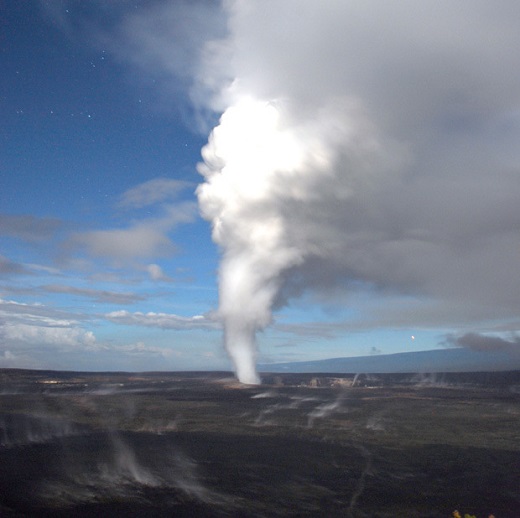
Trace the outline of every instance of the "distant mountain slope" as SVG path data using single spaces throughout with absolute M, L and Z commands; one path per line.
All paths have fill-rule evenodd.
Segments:
M 336 358 L 313 361 L 280 363 L 274 364 L 261 364 L 257 367 L 260 372 L 329 373 L 406 373 L 429 372 L 468 372 L 514 370 L 520 369 L 520 354 L 513 354 L 504 351 L 482 352 L 459 348 L 400 353 L 385 355 L 377 355 L 358 357 Z

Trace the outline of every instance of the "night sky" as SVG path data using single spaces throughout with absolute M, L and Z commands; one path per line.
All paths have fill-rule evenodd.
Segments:
M 403 1 L 386 8 L 375 2 L 302 3 L 296 18 L 294 1 L 252 3 L 195 1 L 32 1 L 1 3 L 0 12 L 0 367 L 94 370 L 164 370 L 229 369 L 219 309 L 219 257 L 244 257 L 252 241 L 235 237 L 246 221 L 260 248 L 263 239 L 255 224 L 273 220 L 266 241 L 277 232 L 272 249 L 297 252 L 261 282 L 275 287 L 267 306 L 269 322 L 248 314 L 258 335 L 258 361 L 264 363 L 459 347 L 519 352 L 520 244 L 520 9 L 516 2 L 413 2 Z M 229 152 L 229 163 L 245 164 L 236 185 L 229 181 L 199 200 L 195 189 L 212 176 L 201 169 L 201 152 L 222 113 L 247 114 L 244 118 L 228 116 L 206 162 L 222 157 L 228 145 L 248 149 L 249 141 L 266 141 L 238 160 L 235 148 Z M 259 124 L 252 99 L 281 111 L 282 158 L 264 162 L 266 167 L 286 171 L 289 180 L 255 171 L 256 164 L 274 152 L 266 133 L 249 128 Z M 291 145 L 309 150 L 295 167 L 284 155 Z M 221 224 L 225 231 L 212 239 L 212 228 Z M 251 195 L 242 187 L 255 184 L 259 189 Z M 215 204 L 228 207 L 215 216 Z

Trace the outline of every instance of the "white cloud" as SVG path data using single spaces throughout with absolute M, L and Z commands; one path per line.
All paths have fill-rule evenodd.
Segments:
M 40 288 L 41 290 L 52 293 L 66 294 L 84 297 L 91 298 L 98 302 L 117 304 L 132 304 L 145 299 L 145 297 L 138 295 L 134 293 L 116 292 L 111 291 L 76 287 L 63 285 L 47 285 Z
M 91 231 L 74 235 L 74 243 L 85 247 L 88 254 L 94 257 L 111 259 L 118 263 L 136 259 L 143 259 L 156 256 L 162 256 L 173 253 L 175 248 L 173 244 L 163 231 L 154 228 L 154 224 L 146 223 L 139 223 L 129 228 Z
M 28 263 L 28 264 L 23 265 L 32 270 L 35 272 L 40 273 L 59 276 L 62 272 L 57 268 L 45 265 Z
M 11 350 L 7 349 L 1 350 L 4 348 L 0 346 L 0 368 L 22 368 L 33 369 L 41 367 L 40 363 L 28 355 L 24 354 L 14 354 Z
M 160 203 L 170 202 L 171 200 L 176 198 L 181 191 L 193 186 L 189 182 L 166 178 L 158 178 L 138 185 L 128 190 L 121 195 L 118 206 L 125 209 L 136 209 Z
M 21 322 L 27 321 L 45 323 L 51 325 L 63 325 L 67 326 L 72 323 L 76 323 L 80 318 L 77 314 L 47 306 L 37 302 L 31 304 L 18 302 L 13 300 L 0 299 L 0 317 L 3 317 Z
M 0 214 L 0 235 L 3 235 L 30 242 L 39 242 L 51 239 L 62 226 L 62 222 L 55 218 L 41 218 L 31 215 L 14 215 Z
M 26 269 L 24 265 L 15 262 L 11 260 L 4 256 L 0 255 L 0 275 L 26 274 L 31 272 Z
M 160 266 L 156 264 L 149 264 L 146 268 L 147 271 L 150 277 L 153 281 L 164 281 L 168 282 L 172 280 L 170 277 L 165 274 Z
M 38 347 L 52 346 L 57 349 L 86 348 L 91 348 L 96 346 L 96 339 L 93 333 L 77 327 L 68 327 L 64 325 L 50 326 L 49 325 L 41 326 L 33 324 L 26 324 L 4 322 L 0 324 L 0 331 L 2 338 L 5 342 L 10 344 L 17 343 Z
M 105 314 L 105 318 L 110 321 L 119 324 L 152 327 L 163 329 L 181 330 L 192 329 L 215 329 L 219 328 L 219 324 L 215 319 L 210 316 L 204 315 L 197 315 L 190 317 L 184 317 L 173 314 L 160 313 L 150 312 L 146 313 L 138 312 L 131 313 L 124 310 L 112 312 Z
M 175 350 L 171 348 L 147 345 L 147 344 L 141 341 L 136 343 L 124 345 L 116 346 L 113 347 L 114 350 L 124 354 L 142 356 L 148 357 L 151 356 L 158 356 L 166 358 L 170 358 L 178 356 L 182 354 Z
M 40 351 L 37 353 L 56 351 L 85 350 L 97 348 L 97 342 L 93 333 L 82 328 L 78 321 L 65 312 L 57 311 L 39 304 L 28 304 L 0 299 L 0 338 L 4 352 L 8 350 L 17 355 L 27 355 L 29 351 Z
M 68 241 L 69 248 L 83 249 L 89 256 L 108 260 L 118 266 L 157 257 L 172 255 L 177 249 L 168 234 L 179 224 L 192 222 L 196 215 L 196 206 L 194 202 L 183 202 L 176 205 L 163 206 L 163 215 L 135 222 L 124 228 L 96 230 L 74 234 Z

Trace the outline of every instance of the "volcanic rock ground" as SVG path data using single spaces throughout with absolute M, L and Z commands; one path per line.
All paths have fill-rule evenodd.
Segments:
M 137 516 L 258 517 L 295 516 L 398 517 L 451 517 L 454 509 L 480 517 L 517 518 L 520 505 L 520 372 L 432 377 L 378 375 L 357 377 L 346 375 L 264 375 L 262 386 L 240 386 L 228 373 L 76 373 L 10 370 L 0 370 L 0 516 Z

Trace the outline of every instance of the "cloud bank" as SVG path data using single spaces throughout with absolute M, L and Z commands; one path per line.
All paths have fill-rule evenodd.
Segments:
M 78 316 L 37 304 L 28 304 L 7 300 L 0 299 L 0 367 L 12 367 L 40 368 L 46 365 L 46 360 L 41 360 L 50 354 L 74 352 L 97 351 L 100 347 L 93 332 L 85 330 L 77 319 Z
M 81 315 L 77 313 L 71 313 L 40 304 L 28 304 L 0 298 L 0 367 L 4 368 L 71 369 L 101 370 L 126 368 L 131 370 L 142 369 L 164 369 L 168 365 L 178 369 L 192 369 L 200 366 L 204 359 L 204 352 L 193 350 L 189 356 L 169 345 L 150 344 L 142 340 L 127 342 L 123 331 L 119 340 L 100 338 L 85 327 L 87 323 L 104 320 L 118 324 L 180 330 L 211 329 L 219 326 L 207 316 L 197 316 L 189 318 L 173 315 L 149 313 L 131 313 L 124 311 L 113 312 L 106 315 Z M 86 296 L 95 296 L 87 292 Z

